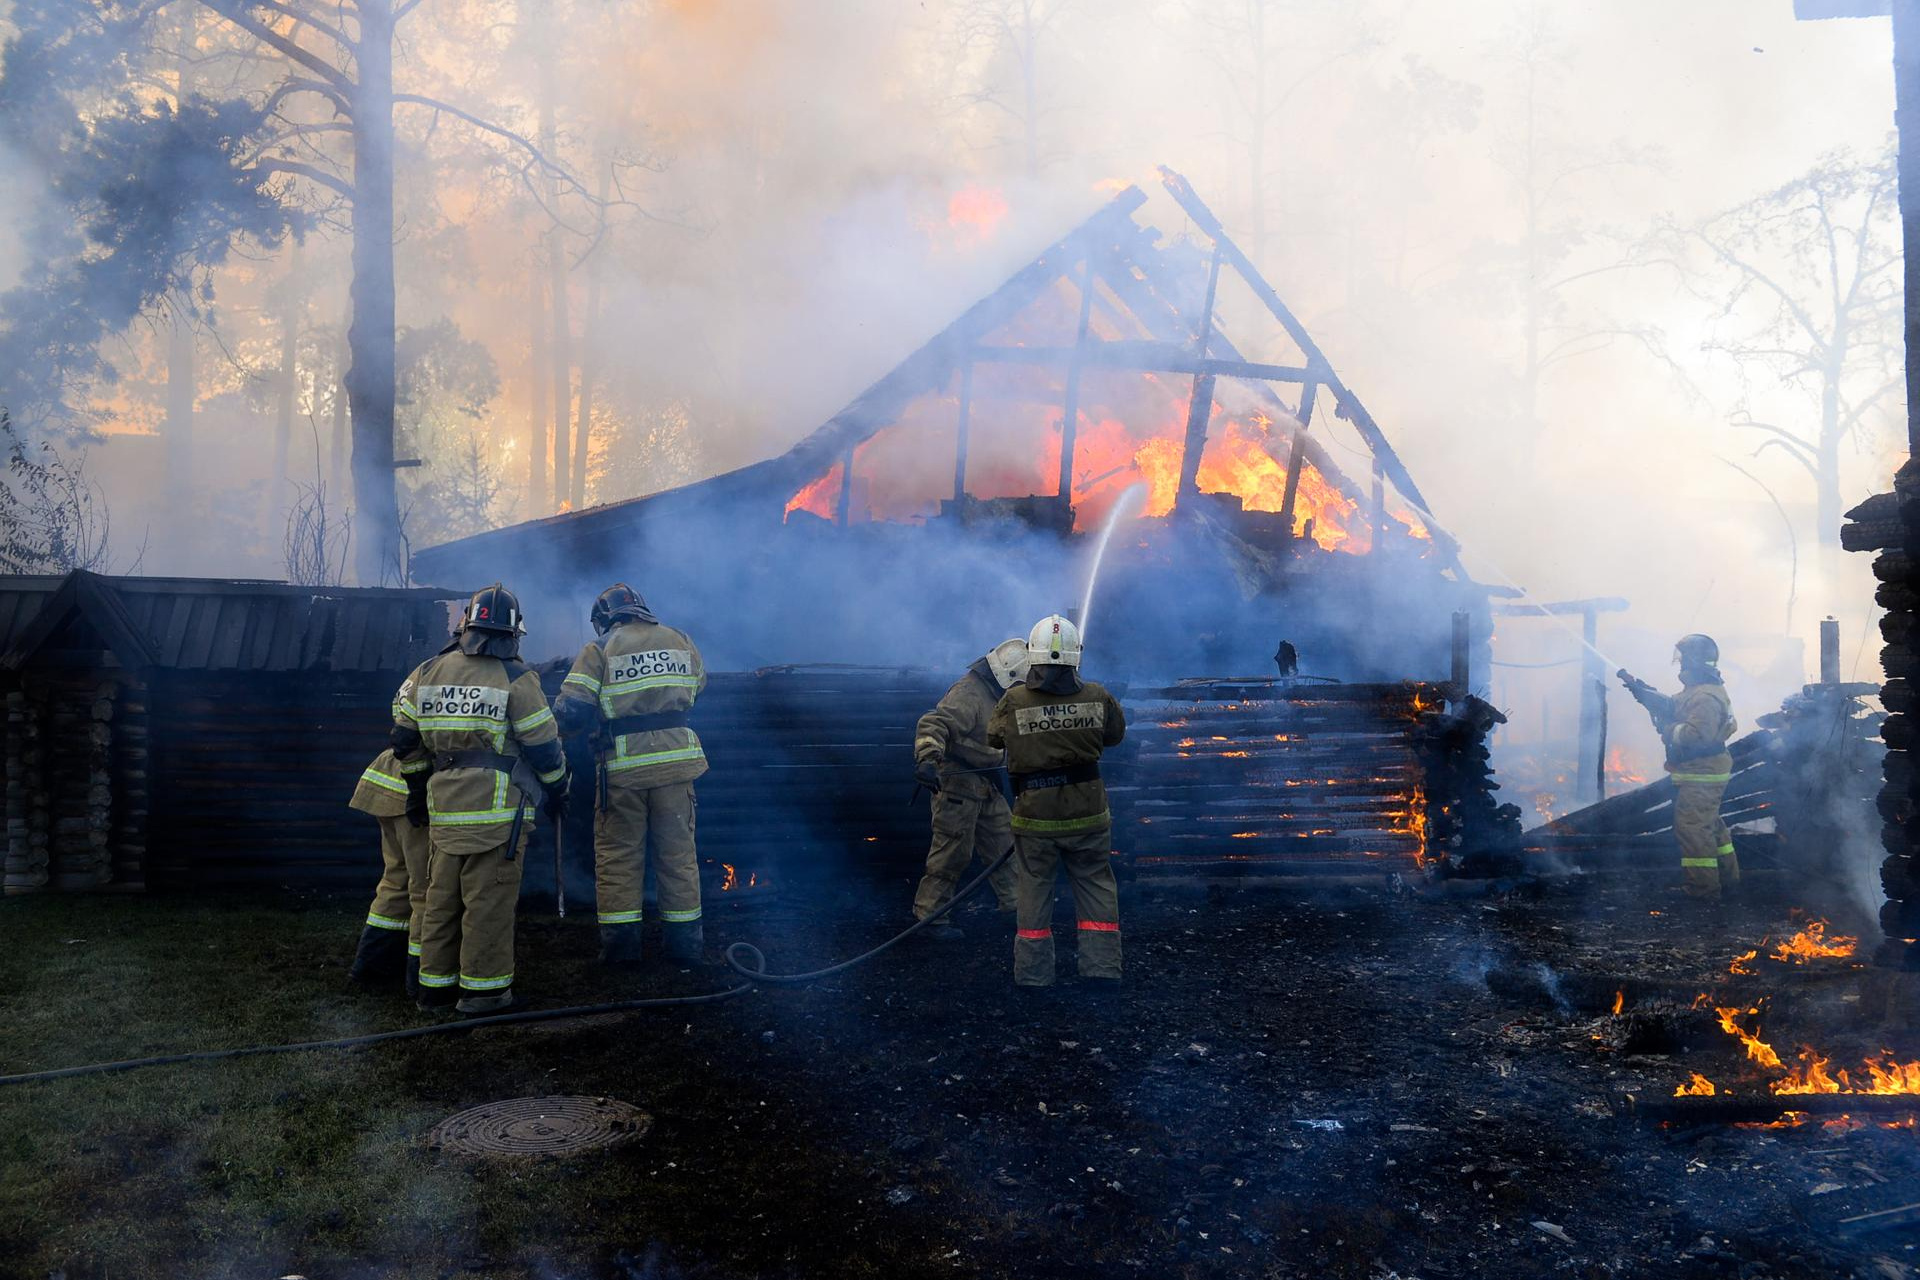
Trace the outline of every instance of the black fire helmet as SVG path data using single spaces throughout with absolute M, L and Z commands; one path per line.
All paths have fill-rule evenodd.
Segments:
M 516 636 L 525 635 L 524 621 L 517 596 L 497 583 L 474 594 L 464 614 L 462 625 L 464 629 Z
M 1719 650 L 1716 642 L 1707 635 L 1695 633 L 1684 636 L 1676 643 L 1675 650 L 1678 660 L 1684 665 L 1697 665 L 1716 666 L 1719 658 Z
M 590 615 L 592 624 L 597 634 L 606 634 L 613 626 L 622 621 L 635 620 L 646 623 L 657 623 L 657 619 L 640 595 L 625 583 L 616 583 L 602 592 L 595 601 Z

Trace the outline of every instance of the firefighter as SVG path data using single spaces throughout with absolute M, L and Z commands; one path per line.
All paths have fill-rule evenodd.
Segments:
M 1011 844 L 1010 809 L 1000 783 L 1006 752 L 986 745 L 987 722 L 1002 695 L 1024 680 L 1029 666 L 1025 641 L 1009 638 L 970 665 L 966 674 L 917 723 L 914 745 L 915 777 L 932 795 L 932 837 L 924 874 L 913 902 L 914 917 L 924 920 L 946 906 L 977 851 L 984 861 L 996 860 Z M 1010 861 L 1001 865 L 989 882 L 1004 913 L 1017 910 L 1016 875 Z M 921 931 L 923 937 L 953 941 L 964 934 L 945 918 Z
M 1117 984 L 1121 974 L 1121 946 L 1116 883 L 1110 864 L 1110 815 L 1098 763 L 1103 751 L 1122 742 L 1126 728 L 1121 706 L 1103 686 L 1080 679 L 1081 645 L 1077 627 L 1057 614 L 1035 625 L 1026 644 L 1030 666 L 1025 681 L 1008 691 L 993 711 L 986 734 L 989 746 L 1007 750 L 1014 800 L 1011 821 L 1017 852 L 1018 915 L 1014 957 L 1014 982 L 1024 988 L 1051 986 L 1056 975 L 1052 923 L 1057 865 L 1065 866 L 1076 905 L 1080 977 Z
M 1675 790 L 1672 822 L 1683 871 L 1683 887 L 1690 896 L 1715 899 L 1739 887 L 1740 870 L 1729 830 L 1720 817 L 1721 802 L 1734 765 L 1727 745 L 1737 726 L 1717 663 L 1719 654 L 1716 642 L 1706 635 L 1690 634 L 1677 641 L 1673 657 L 1680 667 L 1681 693 L 1665 699 L 1643 682 L 1621 673 L 1634 697 L 1646 707 L 1666 747 L 1666 765 Z
M 420 1007 L 433 1011 L 453 1004 L 465 1015 L 497 1011 L 513 1004 L 514 928 L 524 847 L 531 828 L 527 810 L 532 791 L 544 790 L 539 806 L 555 823 L 564 817 L 570 783 L 554 717 L 535 673 L 519 661 L 519 641 L 525 630 L 516 597 L 498 584 L 474 594 L 451 644 L 409 676 L 396 698 L 393 746 L 402 763 L 426 760 L 431 767 L 419 792 L 427 806 L 431 847 L 418 979 Z
M 424 813 L 409 814 L 410 777 L 425 772 L 430 765 L 424 758 L 402 764 L 390 748 L 375 758 L 362 774 L 348 807 L 373 815 L 379 824 L 383 870 L 367 915 L 348 980 L 369 990 L 391 982 L 406 971 L 406 989 L 413 994 L 420 952 L 420 930 L 428 878 L 429 844 Z
M 1690 634 L 1677 641 L 1674 658 L 1679 665 L 1682 690 L 1673 700 L 1670 718 L 1662 729 L 1667 769 L 1675 786 L 1674 829 L 1682 858 L 1684 888 L 1692 895 L 1716 897 L 1739 887 L 1740 870 L 1730 832 L 1720 816 L 1721 802 L 1734 765 L 1727 745 L 1737 726 L 1718 666 L 1719 651 L 1716 642 L 1706 635 Z
M 679 963 L 698 963 L 704 943 L 701 895 L 695 840 L 696 801 L 693 784 L 709 768 L 700 741 L 689 723 L 689 712 L 707 680 L 702 657 L 689 636 L 660 622 L 637 592 L 623 583 L 610 586 L 595 600 L 590 619 L 598 637 L 584 647 L 566 678 L 555 707 L 568 734 L 594 730 L 599 761 L 599 790 L 595 827 L 595 880 L 602 964 L 624 967 L 641 961 L 641 927 L 647 842 L 653 842 L 657 899 L 666 956 Z

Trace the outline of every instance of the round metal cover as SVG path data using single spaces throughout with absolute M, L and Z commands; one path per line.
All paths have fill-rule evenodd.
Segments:
M 435 1149 L 461 1155 L 484 1156 L 563 1156 L 616 1146 L 644 1135 L 651 1128 L 652 1116 L 626 1103 L 605 1097 L 558 1096 L 515 1099 L 484 1104 L 465 1110 L 441 1122 L 429 1135 L 429 1144 Z

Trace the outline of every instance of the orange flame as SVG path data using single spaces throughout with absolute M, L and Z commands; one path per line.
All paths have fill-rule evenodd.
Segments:
M 841 485 L 842 464 L 837 463 L 823 475 L 804 486 L 789 500 L 783 512 L 783 521 L 797 509 L 831 521 L 837 517 L 837 503 Z
M 1737 975 L 1752 975 L 1755 971 L 1745 966 L 1746 962 L 1754 960 L 1758 954 L 1757 948 L 1746 952 L 1732 960 L 1729 966 L 1729 973 Z
M 1691 1075 L 1690 1083 L 1675 1088 L 1674 1097 L 1690 1096 L 1713 1096 L 1718 1092 L 1715 1085 L 1711 1080 L 1696 1072 Z
M 735 867 L 731 864 L 721 863 L 724 874 L 722 882 L 718 887 L 723 892 L 732 890 L 736 886 L 737 878 Z
M 1844 957 L 1854 955 L 1859 938 L 1852 936 L 1826 937 L 1827 922 L 1823 919 L 1810 922 L 1790 939 L 1776 946 L 1770 958 L 1783 963 L 1804 964 L 1815 958 Z
M 969 186 L 956 191 L 948 201 L 947 222 L 956 234 L 956 240 L 963 245 L 979 243 L 991 237 L 1010 211 L 1008 203 L 1001 189 Z
M 1624 990 L 1616 992 L 1611 1011 L 1612 1016 L 1618 1016 L 1622 1013 L 1624 1006 Z
M 1783 1068 L 1783 1063 L 1776 1051 L 1768 1044 L 1738 1025 L 1739 1009 L 1714 1006 L 1714 1010 L 1723 1031 L 1741 1041 L 1749 1059 L 1764 1067 Z M 1749 1016 L 1757 1016 L 1761 1011 L 1759 1006 L 1754 1006 L 1746 1011 Z

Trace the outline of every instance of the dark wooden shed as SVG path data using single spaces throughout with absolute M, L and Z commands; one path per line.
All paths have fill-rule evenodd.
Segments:
M 78 571 L 64 577 L 0 577 L 0 688 L 5 692 L 6 893 L 53 889 L 126 889 L 328 879 L 329 870 L 365 877 L 369 830 L 345 805 L 356 778 L 386 738 L 392 693 L 408 671 L 443 643 L 450 631 L 449 592 L 300 586 L 271 582 L 101 576 Z

